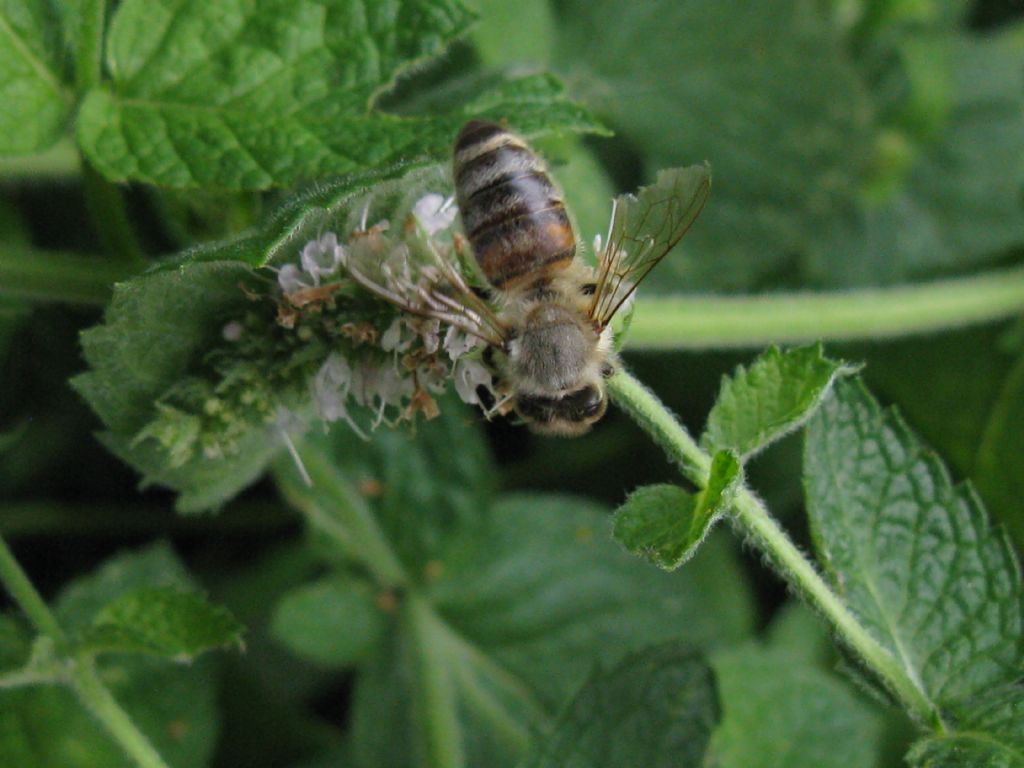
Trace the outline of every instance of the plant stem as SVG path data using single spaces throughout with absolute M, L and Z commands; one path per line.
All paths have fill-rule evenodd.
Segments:
M 83 657 L 75 660 L 70 672 L 71 685 L 79 699 L 130 757 L 142 768 L 168 768 L 167 764 L 142 732 L 137 727 L 130 717 L 122 708 L 99 677 L 92 659 Z
M 733 503 L 734 519 L 739 527 L 761 551 L 767 554 L 784 577 L 831 622 L 840 636 L 888 685 L 909 712 L 922 721 L 938 722 L 938 713 L 924 693 L 905 672 L 895 657 L 883 648 L 848 609 L 843 601 L 827 584 L 814 566 L 792 542 L 761 501 L 748 488 L 741 488 Z
M 52 147 L 41 153 L 29 155 L 0 158 L 0 178 L 5 179 L 23 180 L 27 182 L 38 182 L 45 177 L 49 178 L 72 177 L 80 173 L 80 160 L 77 149 L 72 141 L 65 136 Z
M 627 338 L 630 348 L 691 349 L 764 346 L 771 343 L 799 343 L 820 340 L 850 340 L 885 338 L 940 331 L 1012 317 L 1024 311 L 1024 268 L 989 271 L 980 275 L 903 286 L 822 293 L 796 293 L 753 296 L 677 296 L 639 298 Z
M 97 233 L 104 247 L 116 260 L 138 272 L 147 264 L 130 222 L 121 190 L 101 176 L 88 162 L 83 160 L 82 172 L 87 206 Z
M 840 637 L 882 679 L 910 713 L 923 721 L 938 722 L 936 710 L 891 654 L 886 651 L 849 610 L 839 596 L 834 593 L 814 566 L 792 542 L 756 496 L 744 487 L 739 490 L 733 503 L 733 521 L 772 562 L 781 575 L 821 613 L 829 620 Z M 702 489 L 707 485 L 711 460 L 654 394 L 628 373 L 620 372 L 609 383 L 609 393 L 616 404 L 648 432 L 682 470 L 684 475 Z
M 311 526 L 330 538 L 347 555 L 362 563 L 382 587 L 397 587 L 407 585 L 409 579 L 401 563 L 390 546 L 368 505 L 327 457 L 307 444 L 301 442 L 295 447 L 313 484 L 309 488 L 295 477 L 295 468 L 283 460 L 278 465 L 274 473 L 279 488 L 291 504 L 305 514 Z
M 11 689 L 38 685 L 55 684 L 63 682 L 61 674 L 51 671 L 28 669 L 18 669 L 0 675 L 0 690 Z
M 47 302 L 51 301 L 93 306 L 102 306 L 109 300 L 114 283 L 129 276 L 132 270 L 122 263 L 111 262 L 102 258 L 56 252 L 38 251 L 20 247 L 4 246 L 0 253 L 0 296 Z
M 419 730 L 422 764 L 431 768 L 463 768 L 466 764 L 461 743 L 461 736 L 453 682 L 450 678 L 448 664 L 443 657 L 445 641 L 444 628 L 428 603 L 420 595 L 410 592 L 403 603 L 402 617 L 407 627 L 406 637 L 410 638 L 410 660 L 414 673 L 416 696 L 415 705 Z
M 88 656 L 67 659 L 68 680 L 83 704 L 99 721 L 124 750 L 143 768 L 167 768 L 166 764 L 128 715 L 120 706 L 99 678 L 93 660 Z M 67 642 L 65 634 L 50 610 L 0 536 L 0 580 L 37 630 L 56 643 L 58 654 Z
M 97 234 L 104 248 L 118 261 L 138 272 L 147 265 L 143 253 L 130 222 L 121 190 L 101 176 L 84 157 L 81 166 L 86 202 Z M 108 0 L 81 0 L 79 4 L 79 42 L 75 65 L 76 88 L 81 99 L 102 81 L 102 60 Z
M 61 628 L 47 605 L 18 563 L 4 540 L 0 536 L 0 579 L 11 596 L 19 606 L 39 633 L 48 637 L 59 645 L 65 643 L 65 636 Z
M 80 33 L 75 68 L 76 87 L 80 95 L 84 95 L 88 90 L 99 84 L 101 77 L 101 62 L 107 0 L 81 0 L 79 4 Z

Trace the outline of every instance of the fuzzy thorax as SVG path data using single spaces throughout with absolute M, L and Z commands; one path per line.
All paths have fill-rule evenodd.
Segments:
M 602 368 L 608 362 L 609 342 L 590 320 L 586 311 L 589 298 L 581 288 L 592 278 L 592 269 L 576 261 L 568 268 L 548 275 L 546 280 L 516 287 L 514 295 L 508 295 L 503 318 L 517 333 L 507 346 L 507 373 L 519 393 L 552 397 L 559 397 L 590 383 L 600 381 Z

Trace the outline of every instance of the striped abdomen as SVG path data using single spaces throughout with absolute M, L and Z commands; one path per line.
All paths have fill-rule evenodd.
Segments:
M 574 257 L 576 244 L 575 236 L 559 192 L 551 181 L 542 162 L 519 137 L 492 123 L 472 121 L 464 126 L 456 139 L 453 160 L 456 194 L 465 231 L 484 274 L 495 287 L 504 288 L 538 270 L 561 268 L 569 265 Z

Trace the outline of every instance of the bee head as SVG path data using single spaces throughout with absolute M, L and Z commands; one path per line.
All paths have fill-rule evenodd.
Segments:
M 607 410 L 607 398 L 603 387 L 598 383 L 585 385 L 560 397 L 551 397 L 540 395 L 520 394 L 516 399 L 516 411 L 529 425 L 531 430 L 539 434 L 570 437 L 582 435 L 589 431 L 593 424 L 600 420 Z

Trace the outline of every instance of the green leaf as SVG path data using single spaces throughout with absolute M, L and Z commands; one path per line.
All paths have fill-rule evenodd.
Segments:
M 102 608 L 95 617 L 91 628 L 85 632 L 79 643 L 91 653 L 126 652 L 170 657 L 176 661 L 189 661 L 205 651 L 221 647 L 242 647 L 242 628 L 226 609 L 211 604 L 200 594 L 168 587 L 144 587 L 124 594 Z
M 218 322 L 245 307 L 246 300 L 238 285 L 252 273 L 244 263 L 219 261 L 184 265 L 176 271 L 165 270 L 143 275 L 116 286 L 112 302 L 105 315 L 104 324 L 83 333 L 82 342 L 85 356 L 93 371 L 75 379 L 73 383 L 111 430 L 132 436 L 145 424 L 157 395 L 189 368 L 197 353 L 215 341 L 223 323 Z
M 125 552 L 108 560 L 91 574 L 77 578 L 65 587 L 59 595 L 54 608 L 60 624 L 69 631 L 85 630 L 91 627 L 96 616 L 105 606 L 125 594 L 142 587 L 177 588 L 182 589 L 195 588 L 189 576 L 171 548 L 164 542 L 133 552 Z
M 272 622 L 272 633 L 298 656 L 320 665 L 337 668 L 345 668 L 366 658 L 380 641 L 387 625 L 373 589 L 369 583 L 357 579 L 332 577 L 302 586 L 287 593 L 276 606 Z
M 442 416 L 419 424 L 412 434 L 404 430 L 378 430 L 368 444 L 350 431 L 342 428 L 333 429 L 327 439 L 319 441 L 314 437 L 311 442 L 325 447 L 354 484 L 367 490 L 379 522 L 392 548 L 413 573 L 422 573 L 437 556 L 443 542 L 457 526 L 474 523 L 492 501 L 497 470 L 485 439 L 480 415 L 450 395 L 439 399 Z M 409 509 L 416 509 L 415 521 L 410 521 Z
M 914 745 L 907 757 L 909 764 L 915 768 L 1021 768 L 1024 764 L 1024 688 L 1017 682 L 1012 684 L 991 690 L 962 704 L 955 713 L 957 729 L 944 734 L 937 734 L 921 740 Z
M 684 645 L 675 643 L 631 655 L 609 672 L 598 672 L 589 679 L 559 719 L 551 735 L 520 768 L 632 768 L 637 765 L 652 768 L 698 768 L 705 765 L 705 752 L 719 712 L 715 682 L 710 669 L 700 655 Z
M 750 630 L 749 597 L 724 542 L 711 539 L 687 567 L 669 575 L 635 560 L 610 539 L 605 509 L 565 496 L 511 496 L 497 503 L 486 521 L 449 540 L 439 561 L 444 570 L 431 591 L 441 612 L 465 636 L 492 652 L 498 662 L 529 683 L 549 706 L 556 707 L 577 687 L 595 662 L 609 664 L 640 646 L 680 637 L 699 647 L 736 640 Z M 602 637 L 600 645 L 581 644 L 584 637 Z
M 271 413 L 260 412 L 257 401 L 248 405 L 237 402 L 235 411 L 221 414 L 231 449 L 196 450 L 204 435 L 190 426 L 189 418 L 203 415 L 162 410 L 156 404 L 191 374 L 208 392 L 207 400 L 218 397 L 225 374 L 209 367 L 210 353 L 225 346 L 222 331 L 227 322 L 245 317 L 252 306 L 241 286 L 254 279 L 252 270 L 287 252 L 296 253 L 311 233 L 328 222 L 360 215 L 352 201 L 376 181 L 375 194 L 404 187 L 415 189 L 439 176 L 437 170 L 408 173 L 396 170 L 331 181 L 288 200 L 260 227 L 230 241 L 198 247 L 150 272 L 117 285 L 103 324 L 82 333 L 83 352 L 91 370 L 71 381 L 109 428 L 101 440 L 117 455 L 143 473 L 145 482 L 169 486 L 180 493 L 178 509 L 187 512 L 216 508 L 256 479 L 281 446 L 281 433 L 273 419 L 276 406 L 287 406 L 291 397 L 309 403 L 306 381 L 286 392 L 287 373 L 296 369 L 273 341 L 274 309 L 268 304 L 261 315 L 269 337 L 253 349 L 259 355 L 243 372 L 249 385 L 243 396 L 264 400 Z M 206 433 L 205 438 L 216 442 L 222 435 Z M 400 177 L 403 184 L 382 184 Z
M 510 768 L 529 746 L 533 735 L 545 720 L 544 711 L 529 688 L 441 618 L 418 597 L 410 595 L 401 601 L 399 630 L 389 635 L 372 660 L 358 670 L 352 708 L 352 729 L 354 764 L 360 766 L 411 766 L 428 760 L 464 759 L 466 765 L 485 765 Z
M 659 169 L 707 160 L 715 170 L 715 192 L 699 223 L 688 237 L 685 255 L 666 259 L 646 285 L 690 290 L 755 286 L 791 267 L 793 254 L 804 254 L 857 204 L 861 177 L 872 149 L 873 106 L 834 23 L 822 5 L 795 0 L 772 4 L 771 12 L 740 0 L 710 3 L 691 0 L 653 5 L 603 0 L 571 0 L 560 5 L 555 69 L 638 156 L 648 179 Z
M 742 470 L 734 454 L 724 450 L 714 455 L 707 488 L 695 497 L 677 486 L 669 485 L 645 486 L 633 492 L 622 506 L 616 511 L 614 533 L 616 540 L 632 553 L 642 556 L 662 568 L 670 570 L 677 568 L 693 556 L 717 518 L 725 512 L 734 489 L 740 481 Z
M 41 151 L 53 144 L 61 134 L 69 111 L 70 99 L 63 83 L 62 55 L 58 17 L 49 3 L 36 0 L 1 0 L 0 5 L 0 102 L 5 106 L 0 112 L 0 155 L 25 154 Z
M 415 577 L 432 571 L 444 541 L 458 527 L 473 524 L 490 502 L 494 472 L 476 414 L 466 415 L 466 407 L 451 396 L 441 399 L 444 416 L 417 425 L 415 435 L 403 430 L 378 430 L 366 442 L 341 425 L 326 434 L 310 434 L 297 449 L 313 484 L 307 484 L 292 457 L 282 457 L 275 466 L 275 478 L 282 493 L 293 506 L 303 511 L 314 529 L 326 539 L 334 561 L 355 562 L 375 575 L 378 586 L 390 588 L 403 581 L 407 572 Z
M 1003 252 L 1024 241 L 1024 225 L 1020 195 L 1024 169 L 1019 161 L 1024 149 L 1024 38 L 1018 25 L 998 34 L 919 35 L 906 38 L 908 44 L 940 47 L 941 68 L 929 63 L 927 71 L 942 70 L 948 80 L 947 106 L 934 134 L 916 142 L 898 135 L 890 140 L 901 159 L 889 161 L 908 166 L 884 198 L 858 212 L 846 226 L 839 227 L 815 255 L 812 270 L 817 281 L 837 285 L 873 284 L 934 276 L 937 270 L 961 269 L 1000 258 Z
M 648 644 L 682 638 L 701 648 L 732 642 L 750 632 L 752 617 L 747 587 L 725 542 L 712 537 L 686 568 L 669 575 L 637 561 L 611 541 L 606 510 L 566 496 L 515 496 L 502 499 L 489 512 L 449 533 L 424 578 L 424 595 L 433 611 L 418 611 L 416 622 L 407 617 L 376 657 L 359 669 L 353 704 L 353 743 L 357 766 L 410 765 L 420 743 L 424 688 L 440 691 L 467 765 L 511 766 L 526 753 L 534 734 L 565 702 L 597 664 L 610 665 Z
M 207 657 L 185 667 L 155 657 L 118 655 L 99 660 L 100 673 L 114 696 L 165 759 L 176 768 L 203 768 L 210 763 L 219 728 L 215 667 Z M 12 691 L 0 690 L 0 764 L 29 768 L 72 766 L 79 768 L 127 768 L 131 764 L 120 746 L 111 740 L 68 689 L 61 687 L 42 686 Z M 97 613 L 120 596 L 144 588 L 194 589 L 181 564 L 167 545 L 157 545 L 146 549 L 114 556 L 93 573 L 71 582 L 58 597 L 54 609 L 62 626 L 73 635 L 89 630 Z
M 183 373 L 199 365 L 204 351 L 220 342 L 220 328 L 233 317 L 245 313 L 247 301 L 239 286 L 253 274 L 245 264 L 231 260 L 188 264 L 175 271 L 166 270 L 147 274 L 117 286 L 103 325 L 82 333 L 84 355 L 92 370 L 71 381 L 102 419 L 109 430 L 101 435 L 102 442 L 122 459 L 144 473 L 144 482 L 168 486 L 180 492 L 179 511 L 188 512 L 218 507 L 257 477 L 280 445 L 270 427 L 252 430 L 238 445 L 234 454 L 220 458 L 199 456 L 179 465 L 154 441 L 136 441 L 136 437 L 157 414 L 155 401 L 180 379 Z
M 510 4 L 501 0 L 472 0 L 471 5 L 480 17 L 469 36 L 484 67 L 501 67 L 518 64 L 522 65 L 543 66 L 549 62 L 555 38 L 555 15 L 551 4 L 545 0 L 529 0 L 524 4 Z
M 168 763 L 176 768 L 206 768 L 212 756 L 219 724 L 213 669 L 201 661 L 188 669 L 142 656 L 103 665 L 104 678 L 113 695 Z M 78 768 L 129 768 L 134 765 L 125 755 L 122 747 L 110 739 L 67 688 L 46 686 L 14 691 L 0 691 L 0 760 L 3 764 L 23 768 L 53 768 L 58 765 Z
M 1018 502 L 1024 493 L 1024 442 L 1017 438 L 1024 430 L 1024 414 L 1019 406 L 1024 397 L 1024 350 L 1010 340 L 1006 328 L 967 329 L 930 338 L 903 341 L 850 352 L 866 358 L 865 378 L 873 391 L 898 405 L 909 425 L 942 454 L 956 477 L 969 478 L 991 513 L 1005 525 L 1020 550 L 1024 545 L 1024 507 Z
M 805 449 L 805 481 L 811 526 L 817 552 L 836 590 L 882 647 L 893 656 L 936 709 L 1015 677 L 1020 666 L 1021 606 L 1021 580 L 1014 554 L 1002 531 L 990 524 L 979 501 L 970 488 L 954 486 L 940 460 L 910 432 L 895 412 L 883 412 L 860 382 L 840 382 L 809 425 Z
M 765 640 L 770 650 L 784 652 L 807 663 L 822 666 L 831 666 L 835 656 L 835 650 L 825 621 L 804 603 L 796 600 L 788 600 L 776 613 L 766 631 Z
M 121 4 L 111 24 L 107 53 L 114 88 L 89 92 L 82 106 L 77 133 L 84 152 L 102 173 L 112 180 L 134 179 L 173 187 L 266 188 L 329 175 L 354 172 L 410 159 L 447 157 L 454 134 L 470 115 L 517 118 L 524 133 L 553 128 L 593 130 L 593 121 L 582 109 L 566 103 L 551 78 L 533 77 L 503 83 L 464 108 L 436 116 L 402 117 L 373 110 L 374 101 L 404 72 L 441 53 L 447 44 L 466 30 L 472 15 L 456 0 L 394 0 L 384 4 L 350 0 L 318 0 L 301 4 L 278 0 L 228 8 L 197 2 L 130 0 Z
M 791 768 L 873 768 L 876 764 L 882 721 L 866 702 L 835 677 L 784 650 L 766 650 L 750 644 L 713 655 L 712 663 L 718 683 L 723 716 L 712 738 L 710 763 L 719 768 L 768 768 L 776 766 Z
M 731 378 L 724 376 L 717 400 L 709 415 L 706 430 L 700 442 L 708 450 L 730 449 L 734 451 L 744 460 L 799 427 L 813 414 L 837 378 L 852 373 L 855 369 L 840 362 L 825 358 L 820 344 L 783 351 L 772 346 L 747 368 L 740 366 Z

